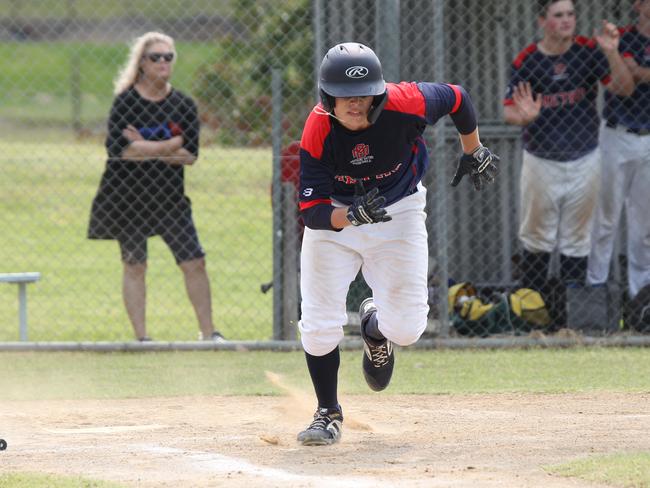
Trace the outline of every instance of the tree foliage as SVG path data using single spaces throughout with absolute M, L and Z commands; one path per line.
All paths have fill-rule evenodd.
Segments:
M 237 27 L 238 35 L 232 35 L 221 43 L 221 48 L 216 58 L 199 67 L 196 73 L 194 90 L 200 106 L 204 125 L 214 130 L 216 142 L 227 145 L 271 145 L 272 92 L 271 87 L 272 70 L 277 67 L 282 73 L 283 135 L 285 142 L 299 138 L 304 120 L 313 103 L 313 37 L 311 27 L 310 2 L 306 0 L 295 0 L 278 6 L 278 2 L 246 0 L 241 0 L 236 4 L 233 22 Z

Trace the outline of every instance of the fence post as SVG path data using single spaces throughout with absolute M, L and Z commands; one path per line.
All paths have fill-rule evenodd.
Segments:
M 72 50 L 70 61 L 70 89 L 71 105 L 72 127 L 77 136 L 81 131 L 82 127 L 81 119 L 82 103 L 80 69 L 80 59 L 78 50 Z M 77 19 L 76 0 L 68 0 L 68 19 L 69 27 L 74 26 Z
M 439 320 L 440 326 L 439 335 L 447 336 L 449 332 L 447 297 L 448 291 L 448 259 L 447 248 L 448 244 L 447 219 L 447 183 L 445 177 L 435 177 L 435 198 L 430 195 L 428 200 L 434 204 L 428 208 L 435 208 L 436 242 L 437 266 L 439 277 Z M 445 55 L 444 34 L 445 30 L 444 15 L 444 8 L 445 0 L 434 0 L 434 8 L 433 23 L 434 39 L 433 72 L 435 80 L 444 81 L 446 77 L 445 68 Z M 446 142 L 444 125 L 441 120 L 434 128 L 434 170 L 441 175 L 446 175 Z
M 283 214 L 281 179 L 281 155 L 282 133 L 282 70 L 274 66 L 271 71 L 272 77 L 271 81 L 272 95 L 272 154 L 273 160 L 272 183 L 273 238 L 273 340 L 283 340 L 283 292 L 282 279 L 283 257 L 282 253 L 283 245 L 283 234 L 282 230 Z
M 391 82 L 396 82 L 400 81 L 400 0 L 380 0 L 377 5 L 375 40 L 377 48 L 377 55 L 382 61 L 382 67 L 385 79 Z
M 321 62 L 324 55 L 323 48 L 323 15 L 322 0 L 313 0 L 313 17 L 312 22 L 314 34 L 314 79 L 315 101 L 317 104 L 320 98 L 318 83 L 320 67 Z

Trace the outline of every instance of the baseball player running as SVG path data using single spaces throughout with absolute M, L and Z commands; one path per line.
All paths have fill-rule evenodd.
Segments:
M 429 164 L 426 146 L 422 136 L 426 126 L 449 114 L 459 133 L 463 152 L 451 184 L 455 187 L 467 173 L 478 191 L 497 175 L 497 156 L 481 145 L 474 108 L 467 92 L 460 86 L 437 83 L 385 83 L 379 59 L 369 47 L 356 43 L 343 43 L 331 48 L 322 61 L 319 76 L 320 103 L 316 105 L 306 121 L 301 141 L 300 210 L 306 226 L 302 245 L 301 268 L 302 317 L 298 325 L 318 403 L 313 422 L 296 437 L 304 445 L 330 445 L 340 439 L 343 417 L 337 396 L 337 380 L 340 361 L 339 344 L 344 335 L 342 326 L 347 323 L 346 298 L 350 284 L 360 269 L 374 294 L 360 305 L 361 333 L 364 341 L 363 372 L 369 387 L 377 392 L 389 386 L 394 364 L 393 343 L 404 346 L 414 343 L 425 330 L 428 310 L 427 299 L 428 248 L 425 221 L 425 189 L 420 182 Z
M 627 221 L 628 295 L 633 299 L 642 288 L 650 283 L 650 219 L 646 213 L 650 208 L 650 110 L 650 0 L 636 0 L 633 5 L 639 19 L 635 25 L 622 29 L 619 50 L 632 73 L 636 86 L 633 96 L 622 98 L 606 91 L 603 118 L 605 122 L 601 129 L 601 144 L 603 157 L 602 174 L 602 187 L 595 216 L 591 251 L 589 257 L 587 280 L 591 284 L 604 284 L 607 280 L 622 209 L 625 204 Z
M 519 238 L 523 247 L 522 286 L 545 291 L 550 255 L 555 249 L 559 250 L 561 279 L 565 284 L 574 283 L 584 284 L 590 245 L 590 233 L 600 180 L 600 154 L 598 150 L 599 118 L 596 105 L 599 81 L 613 93 L 629 95 L 633 88 L 632 77 L 618 52 L 619 33 L 613 24 L 604 21 L 602 31 L 594 40 L 575 35 L 576 22 L 574 6 L 572 0 L 540 0 L 538 22 L 544 34 L 542 39 L 529 45 L 514 60 L 504 106 L 505 122 L 523 127 L 524 150 L 520 184 L 520 217 Z

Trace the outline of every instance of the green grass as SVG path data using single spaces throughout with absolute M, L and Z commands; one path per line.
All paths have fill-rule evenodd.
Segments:
M 130 340 L 132 333 L 121 300 L 121 265 L 116 241 L 91 241 L 85 238 L 90 207 L 105 163 L 105 151 L 99 143 L 55 144 L 12 143 L 0 141 L 0 213 L 3 217 L 3 230 L 0 234 L 0 269 L 4 272 L 41 271 L 43 280 L 28 287 L 30 340 Z M 186 169 L 186 191 L 192 200 L 194 217 L 202 244 L 207 253 L 208 270 L 211 280 L 215 322 L 232 339 L 269 339 L 272 335 L 272 293 L 261 295 L 259 285 L 272 278 L 272 214 L 270 202 L 271 150 L 228 150 L 214 147 L 203 149 L 196 165 Z M 169 251 L 160 238 L 149 239 L 148 310 L 149 333 L 158 340 L 196 340 L 198 332 L 196 320 L 185 292 L 182 276 Z M 18 340 L 16 285 L 0 285 L 0 341 Z
M 605 485 L 627 488 L 650 488 L 650 452 L 633 452 L 631 453 L 619 453 L 614 455 L 592 456 L 567 463 L 545 468 L 549 473 L 562 476 L 580 478 L 592 482 L 601 483 Z
M 74 0 L 70 2 L 62 2 L 58 0 L 23 0 L 16 2 L 0 2 L 0 17 L 36 18 L 41 19 L 66 19 L 69 15 L 69 6 L 73 6 L 78 18 L 91 19 L 102 19 L 140 14 L 155 18 L 170 19 L 188 17 L 199 15 L 227 15 L 232 13 L 231 1 L 194 0 L 190 2 L 163 0 L 136 0 L 107 2 L 99 0 Z
M 56 475 L 47 475 L 32 473 L 11 473 L 9 474 L 0 474 L 0 487 L 23 488 L 41 488 L 45 487 L 50 488 L 116 488 L 125 486 L 121 484 L 79 477 L 71 477 Z
M 0 353 L 0 388 L 4 400 L 138 398 L 144 397 L 202 395 L 275 395 L 284 393 L 265 379 L 264 371 L 270 370 L 283 376 L 287 384 L 311 391 L 311 385 L 302 353 L 201 351 L 197 352 L 118 353 L 101 354 L 80 352 L 34 353 L 12 352 Z M 645 392 L 650 389 L 650 356 L 646 349 L 607 349 L 477 351 L 417 351 L 405 349 L 398 351 L 398 366 L 388 394 L 469 394 L 518 392 L 557 393 L 595 391 Z M 359 371 L 360 351 L 342 351 L 340 390 L 347 394 L 366 394 L 368 389 Z
M 113 81 L 127 57 L 128 47 L 126 41 L 119 44 L 105 44 L 94 42 L 0 43 L 0 72 L 4 73 L 0 79 L 0 118 L 5 124 L 54 125 L 71 125 L 72 113 L 71 75 L 73 65 L 78 68 L 81 98 L 81 123 L 90 127 L 104 126 L 113 97 Z M 216 58 L 220 49 L 217 43 L 201 42 L 179 42 L 176 46 L 179 56 L 175 67 L 173 81 L 176 88 L 191 94 L 196 71 L 199 66 Z

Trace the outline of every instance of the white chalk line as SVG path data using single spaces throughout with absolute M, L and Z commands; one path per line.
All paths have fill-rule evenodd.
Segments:
M 59 434 L 108 434 L 130 432 L 154 430 L 166 428 L 168 427 L 167 425 L 153 424 L 148 425 L 115 426 L 106 426 L 82 428 L 52 429 L 47 428 L 43 429 L 46 433 Z
M 309 483 L 310 486 L 319 487 L 346 487 L 355 486 L 355 488 L 375 487 L 380 480 L 363 477 L 321 476 L 316 476 L 296 474 L 282 469 L 256 465 L 244 459 L 201 451 L 191 451 L 154 445 L 139 445 L 140 449 L 148 453 L 171 454 L 182 456 L 189 460 L 193 467 L 214 473 L 229 473 L 235 471 L 240 471 L 246 474 L 277 481 Z
M 235 472 L 276 482 L 299 483 L 316 488 L 347 488 L 351 486 L 358 488 L 373 488 L 382 480 L 378 478 L 311 475 L 293 473 L 282 469 L 257 465 L 247 460 L 235 457 L 203 451 L 196 451 L 150 444 L 126 444 L 120 447 L 115 444 L 110 447 L 122 454 L 129 452 L 133 454 L 146 453 L 163 457 L 165 465 L 178 475 L 182 475 L 180 470 L 170 467 L 170 456 L 176 461 L 187 465 L 187 472 L 196 478 L 196 469 L 207 473 L 224 475 Z M 15 446 L 14 451 L 21 454 L 52 453 L 75 453 L 80 454 L 94 450 L 102 450 L 106 459 L 110 456 L 106 446 L 71 446 L 59 445 L 55 447 L 45 448 L 41 447 Z

